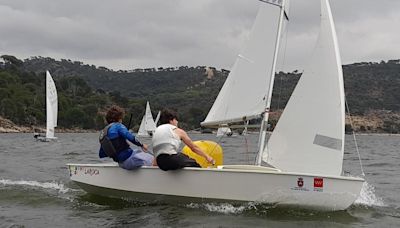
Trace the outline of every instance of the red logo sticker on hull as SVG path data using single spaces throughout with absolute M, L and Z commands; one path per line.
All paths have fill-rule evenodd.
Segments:
M 314 178 L 314 188 L 323 188 L 323 178 Z

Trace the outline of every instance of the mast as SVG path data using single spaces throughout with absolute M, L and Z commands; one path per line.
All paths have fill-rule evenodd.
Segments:
M 276 44 L 274 53 L 273 62 L 272 68 L 270 73 L 271 75 L 269 85 L 268 96 L 266 100 L 265 110 L 263 114 L 263 119 L 261 125 L 258 144 L 258 153 L 256 159 L 256 165 L 261 165 L 262 158 L 265 145 L 267 131 L 267 127 L 269 116 L 270 107 L 272 98 L 272 92 L 274 83 L 277 60 L 279 50 L 281 33 L 282 31 L 283 21 L 286 15 L 285 12 L 285 0 L 282 0 L 282 4 L 280 5 L 276 4 L 272 4 L 275 5 L 281 8 L 280 12 L 280 16 L 277 34 L 276 35 Z M 261 2 L 267 3 L 269 3 L 265 1 Z

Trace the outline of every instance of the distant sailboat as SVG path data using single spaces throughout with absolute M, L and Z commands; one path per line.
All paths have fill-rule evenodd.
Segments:
M 247 119 L 245 126 L 245 127 L 242 132 L 241 135 L 248 135 L 248 128 L 249 122 Z
M 226 126 L 223 126 L 218 128 L 216 136 L 218 137 L 231 136 L 232 136 L 233 133 L 230 128 Z
M 154 122 L 155 122 L 156 126 L 157 126 L 160 116 L 161 111 L 159 111 Z
M 142 119 L 138 132 L 137 136 L 147 137 L 152 136 L 156 128 L 156 123 L 154 122 L 150 107 L 149 102 L 147 101 L 145 113 Z
M 34 137 L 38 140 L 43 141 L 48 141 L 57 139 L 58 138 L 54 136 L 55 134 L 55 127 L 57 126 L 58 110 L 58 97 L 56 87 L 51 75 L 47 70 L 46 73 L 46 125 L 46 136 L 41 136 L 40 134 L 34 133 Z
M 320 35 L 309 67 L 303 73 L 268 143 L 266 143 L 267 126 L 277 59 L 283 24 L 288 21 L 288 0 L 260 0 L 260 8 L 250 35 L 248 45 L 238 57 L 231 71 L 204 122 L 203 126 L 220 126 L 249 120 L 262 117 L 261 129 L 259 137 L 257 162 L 253 165 L 221 165 L 217 167 L 201 168 L 188 167 L 178 171 L 165 172 L 156 167 L 143 167 L 134 172 L 128 172 L 119 168 L 117 164 L 68 164 L 71 179 L 88 192 L 108 196 L 112 193 L 115 197 L 140 197 L 147 196 L 171 198 L 184 197 L 201 201 L 253 201 L 282 206 L 290 206 L 334 211 L 347 209 L 358 197 L 365 180 L 359 177 L 344 176 L 342 169 L 344 149 L 344 109 L 345 105 L 342 69 L 335 29 L 328 0 L 321 0 Z M 88 169 L 99 175 L 87 175 Z M 262 166 L 263 161 L 274 167 Z

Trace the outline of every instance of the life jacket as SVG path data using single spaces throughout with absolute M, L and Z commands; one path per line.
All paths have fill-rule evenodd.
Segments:
M 174 131 L 177 127 L 173 125 L 169 124 L 163 124 L 156 128 L 156 129 L 153 135 L 152 141 L 153 147 L 153 151 L 156 157 L 161 154 L 177 154 L 181 143 L 181 139 L 180 138 Z
M 120 137 L 118 137 L 114 139 L 110 139 L 108 136 L 108 131 L 109 129 L 112 125 L 112 123 L 108 125 L 105 128 L 100 131 L 99 140 L 100 143 L 102 148 L 107 156 L 111 158 L 116 162 L 119 162 L 118 157 L 119 153 L 129 148 L 130 148 L 129 145 L 124 138 Z

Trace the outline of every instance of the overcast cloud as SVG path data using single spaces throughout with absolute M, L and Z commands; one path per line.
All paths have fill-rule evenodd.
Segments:
M 186 66 L 204 65 L 230 69 L 245 42 L 257 12 L 259 1 L 254 0 L 104 0 L 0 0 L 0 55 L 9 54 L 24 59 L 33 56 L 39 56 L 69 59 L 99 66 L 104 66 L 115 70 L 153 67 Z M 364 61 L 376 61 L 400 58 L 400 0 L 331 0 L 332 10 L 336 26 L 343 64 Z M 280 61 L 281 68 L 301 70 L 312 50 L 318 32 L 319 0 L 291 0 L 290 24 L 287 30 L 288 35 L 284 42 L 286 51 Z

